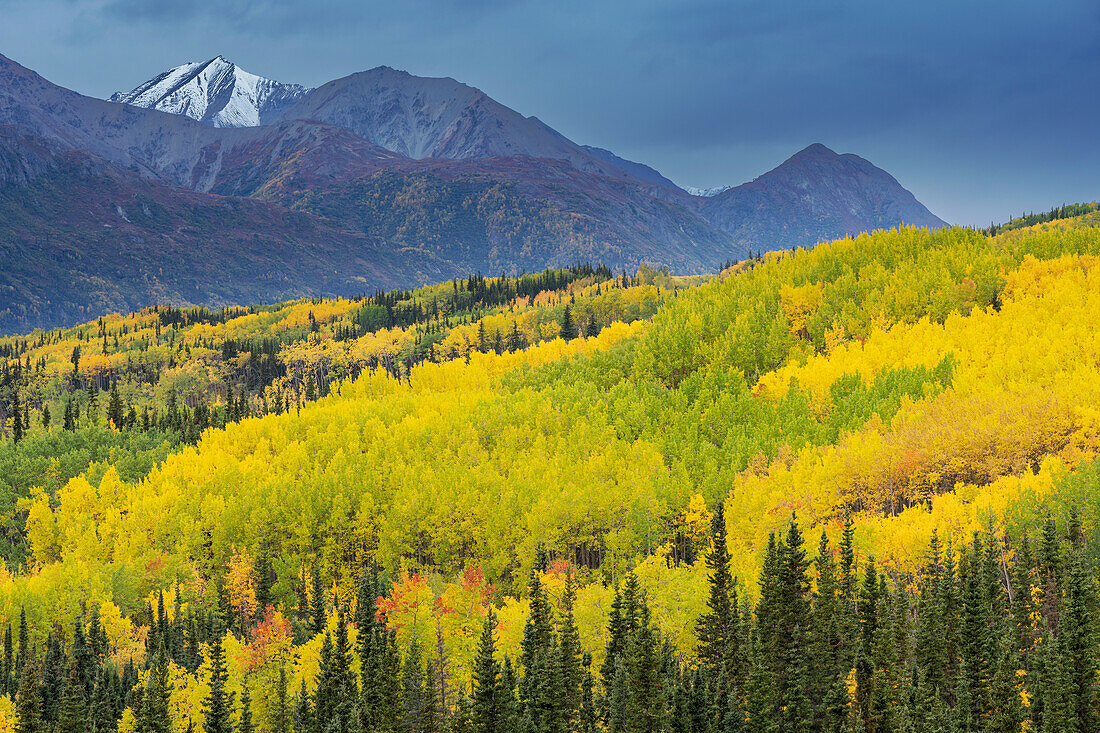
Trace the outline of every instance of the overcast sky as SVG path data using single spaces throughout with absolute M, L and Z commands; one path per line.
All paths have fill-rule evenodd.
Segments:
M 652 165 L 681 185 L 712 186 L 748 181 L 813 141 L 863 156 L 893 174 L 936 214 L 953 223 L 984 225 L 1026 211 L 1100 196 L 1100 1 L 1088 0 L 969 2 L 965 0 L 621 0 L 399 0 L 385 4 L 360 0 L 0 0 L 0 52 L 63 86 L 98 97 L 130 88 L 172 66 L 222 55 L 253 73 L 310 86 L 382 64 L 429 76 L 450 76 L 475 86 L 523 114 L 537 116 L 570 138 Z

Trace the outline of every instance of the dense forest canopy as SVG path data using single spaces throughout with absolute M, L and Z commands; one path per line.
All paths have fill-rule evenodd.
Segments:
M 497 731 L 1088 731 L 1100 724 L 1096 694 L 1100 501 L 1100 212 L 1086 206 L 995 232 L 902 228 L 733 263 L 715 277 L 679 278 L 645 268 L 627 275 L 590 265 L 517 277 L 481 277 L 354 300 L 311 300 L 218 311 L 157 306 L 68 329 L 0 339 L 2 550 L 0 617 L 10 630 L 0 662 L 0 717 L 28 730 Z

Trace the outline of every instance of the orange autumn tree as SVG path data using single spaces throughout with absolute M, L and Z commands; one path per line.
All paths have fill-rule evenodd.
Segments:
M 449 697 L 453 686 L 450 680 L 465 680 L 469 676 L 479 634 L 492 597 L 496 589 L 486 582 L 483 571 L 477 567 L 469 567 L 449 581 L 436 578 L 436 589 L 430 585 L 426 576 L 415 573 L 403 573 L 393 587 L 390 597 L 378 599 L 378 615 L 385 618 L 389 626 L 397 631 L 399 645 L 404 649 L 417 640 L 433 667 L 441 697 Z
M 251 693 L 254 719 L 262 722 L 270 730 L 276 730 L 276 720 L 279 708 L 279 682 L 281 673 L 289 681 L 292 677 L 295 654 L 291 624 L 281 613 L 269 605 L 265 610 L 262 620 L 252 629 L 249 642 L 242 650 L 243 669 Z

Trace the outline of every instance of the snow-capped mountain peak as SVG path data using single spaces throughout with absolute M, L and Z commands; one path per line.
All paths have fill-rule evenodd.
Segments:
M 220 55 L 206 62 L 192 62 L 175 67 L 140 85 L 128 93 L 117 92 L 109 100 L 186 116 L 219 127 L 250 127 L 265 124 L 276 117 L 310 90 L 299 85 L 282 83 L 251 74 Z
M 689 186 L 684 186 L 683 189 L 688 193 L 694 196 L 705 197 L 712 197 L 733 188 L 732 184 L 723 186 L 704 188 Z

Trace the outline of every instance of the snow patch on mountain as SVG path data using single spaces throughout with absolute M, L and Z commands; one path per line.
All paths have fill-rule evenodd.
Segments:
M 705 197 L 712 197 L 724 192 L 734 187 L 731 185 L 704 188 L 689 186 L 682 187 L 684 191 L 694 196 Z
M 208 61 L 188 63 L 171 69 L 125 93 L 121 92 L 112 95 L 110 101 L 182 115 L 218 127 L 254 127 L 272 121 L 311 90 L 296 84 L 285 84 L 249 73 L 221 56 Z

